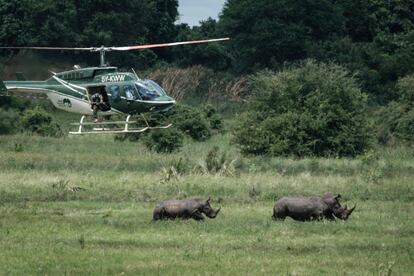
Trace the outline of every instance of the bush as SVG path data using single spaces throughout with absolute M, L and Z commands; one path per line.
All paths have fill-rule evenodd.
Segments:
M 38 134 L 42 136 L 49 136 L 58 137 L 64 135 L 58 124 L 54 122 L 52 116 L 43 109 L 37 106 L 33 109 L 29 109 L 24 112 L 22 119 L 22 127 L 26 130 Z
M 205 115 L 205 116 L 209 122 L 211 129 L 216 130 L 221 130 L 223 127 L 222 120 L 221 116 L 217 113 L 216 109 L 210 104 L 207 104 L 203 106 L 203 111 Z
M 266 71 L 256 74 L 251 80 L 252 96 L 249 111 L 241 117 L 233 133 L 233 140 L 239 147 L 244 154 L 261 154 L 307 156 L 354 156 L 364 151 L 369 146 L 370 136 L 365 115 L 367 96 L 362 93 L 353 77 L 349 76 L 348 72 L 339 65 L 319 63 L 307 60 L 297 68 L 289 68 L 277 73 Z
M 414 109 L 408 105 L 395 102 L 391 102 L 388 106 L 382 108 L 377 114 L 377 137 L 378 141 L 382 144 L 394 144 L 398 142 L 407 142 L 409 143 L 414 141 Z
M 11 109 L 5 110 L 0 108 L 0 135 L 16 133 L 17 132 L 21 129 L 20 121 L 19 117 L 20 117 L 19 113 L 17 110 Z
M 216 114 L 214 107 L 210 118 L 206 118 L 205 112 L 199 112 L 196 108 L 186 105 L 178 104 L 165 113 L 154 113 L 146 114 L 146 119 L 150 126 L 156 126 L 167 125 L 172 123 L 173 127 L 197 141 L 203 141 L 209 138 L 212 134 L 211 129 L 221 130 L 222 124 L 220 115 Z M 123 140 L 138 141 L 144 137 L 148 141 L 152 138 L 147 137 L 147 133 L 129 133 L 127 134 L 119 134 L 115 136 L 115 140 L 125 141 Z M 145 125 L 144 120 L 141 125 Z
M 396 86 L 396 93 L 398 97 L 397 101 L 392 102 L 387 106 L 380 110 L 377 115 L 377 137 L 379 142 L 383 144 L 392 144 L 396 142 L 405 142 L 410 143 L 414 142 L 414 75 L 410 75 L 399 80 Z
M 414 74 L 399 79 L 396 85 L 396 89 L 398 100 L 398 102 L 405 103 L 412 106 L 414 105 Z
M 197 141 L 203 141 L 207 139 L 211 136 L 211 130 L 208 122 L 201 112 L 194 108 L 190 106 L 186 105 L 177 105 L 170 110 L 166 114 L 167 118 L 172 122 L 174 126 Z
M 158 130 L 153 131 L 148 135 L 144 137 L 144 144 L 151 150 L 153 150 L 159 153 L 170 153 L 177 150 L 182 147 L 183 143 L 183 136 L 181 132 L 174 128 L 170 128 L 166 129 Z

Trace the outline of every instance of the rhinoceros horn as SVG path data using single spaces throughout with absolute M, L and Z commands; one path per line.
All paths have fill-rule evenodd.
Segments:
M 352 212 L 353 212 L 356 207 L 356 203 L 354 206 L 354 207 L 349 210 L 347 210 L 347 215 L 350 216 Z M 347 209 L 346 206 L 345 208 Z
M 349 217 L 356 207 L 356 203 L 353 208 L 349 209 L 348 209 L 347 205 L 344 205 L 343 214 L 342 220 L 343 218 L 345 221 Z
M 218 214 L 221 208 L 221 207 L 215 210 L 213 208 L 211 213 L 206 213 L 206 215 L 210 218 L 215 218 Z
M 211 197 L 209 197 L 206 202 L 209 203 L 211 199 Z
M 220 211 L 221 209 L 221 207 L 217 208 L 219 209 L 216 209 L 214 217 L 216 217 Z

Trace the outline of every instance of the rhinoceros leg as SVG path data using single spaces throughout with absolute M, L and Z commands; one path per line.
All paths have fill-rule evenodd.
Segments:
M 204 217 L 200 211 L 196 210 L 196 211 L 192 213 L 191 217 L 194 219 L 199 221 L 200 220 L 204 220 Z
M 274 210 L 272 217 L 275 220 L 283 220 L 285 219 L 287 215 L 286 212 L 278 210 Z
M 162 208 L 156 208 L 153 213 L 153 219 L 154 221 L 162 219 Z
M 330 214 L 326 214 L 325 217 L 327 220 L 331 220 L 331 221 L 335 220 L 335 218 L 331 212 Z

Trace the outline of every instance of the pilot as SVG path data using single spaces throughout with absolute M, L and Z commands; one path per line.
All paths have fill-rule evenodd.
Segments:
M 99 109 L 100 109 L 100 106 L 103 102 L 103 96 L 98 92 L 97 92 L 91 96 L 91 107 L 93 111 L 94 122 L 98 122 L 98 118 L 97 114 Z

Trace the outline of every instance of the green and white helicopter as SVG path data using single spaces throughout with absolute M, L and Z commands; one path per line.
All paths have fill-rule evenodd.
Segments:
M 172 97 L 168 96 L 164 89 L 155 82 L 148 79 L 140 79 L 135 72 L 120 72 L 117 67 L 106 66 L 105 53 L 112 51 L 128 51 L 191 44 L 209 43 L 229 40 L 229 38 L 220 38 L 216 39 L 199 40 L 157 44 L 142 45 L 119 47 L 100 47 L 78 48 L 52 47 L 0 47 L 0 49 L 21 49 L 38 50 L 81 51 L 100 52 L 100 66 L 83 68 L 75 66 L 73 70 L 56 73 L 52 72 L 54 76 L 44 81 L 27 81 L 21 74 L 17 74 L 17 81 L 0 81 L 0 96 L 46 96 L 56 108 L 66 111 L 82 115 L 76 131 L 69 132 L 72 134 L 128 133 L 142 132 L 152 128 L 167 128 L 172 125 L 151 127 L 148 123 L 143 114 L 147 112 L 161 112 L 169 110 L 176 102 Z M 124 121 L 97 120 L 93 121 L 86 121 L 87 117 L 100 115 L 100 117 L 108 118 L 115 114 L 127 116 Z M 145 123 L 144 127 L 133 127 L 143 120 L 131 120 L 132 115 L 141 115 Z M 98 103 L 93 99 L 99 99 Z

